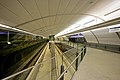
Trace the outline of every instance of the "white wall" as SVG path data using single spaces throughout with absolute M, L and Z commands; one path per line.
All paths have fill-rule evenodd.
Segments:
M 95 34 L 99 41 L 99 43 L 107 44 L 120 45 L 120 40 L 116 33 L 114 32 L 109 32 L 109 30 L 107 29 L 103 29 L 94 31 L 92 32 Z
M 95 37 L 90 31 L 87 31 L 82 33 L 83 34 L 85 38 L 88 43 L 98 43 Z
M 104 44 L 109 44 L 116 45 L 120 45 L 120 40 L 118 36 L 115 32 L 109 32 L 109 31 L 106 27 L 106 29 L 92 30 L 92 31 L 96 36 L 99 42 L 99 43 Z M 89 31 L 81 33 L 85 36 L 85 37 L 87 41 L 87 42 L 96 43 L 97 43 L 97 41 L 93 34 Z M 120 35 L 120 32 L 119 33 Z

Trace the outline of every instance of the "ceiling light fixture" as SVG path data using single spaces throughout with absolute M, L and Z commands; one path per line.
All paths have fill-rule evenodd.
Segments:
M 19 29 L 11 27 L 6 25 L 0 24 L 0 27 L 11 29 L 17 31 L 22 32 L 28 34 L 30 34 L 35 36 L 39 36 L 41 35 L 34 34 L 30 32 Z M 9 42 L 8 44 L 10 44 Z
M 12 27 L 1 24 L 0 23 L 0 27 L 7 28 L 12 28 Z

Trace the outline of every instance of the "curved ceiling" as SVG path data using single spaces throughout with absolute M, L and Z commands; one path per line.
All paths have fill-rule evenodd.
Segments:
M 120 1 L 118 0 L 0 0 L 0 24 L 3 24 L 11 26 L 11 27 L 23 30 L 36 34 L 42 35 L 46 37 L 50 36 L 48 35 L 64 34 L 67 32 L 71 32 L 88 26 L 93 25 L 109 20 L 119 17 L 120 11 Z M 77 28 L 77 29 L 74 28 L 78 27 Z M 93 24 L 88 24 L 91 23 Z M 70 27 L 69 29 L 67 28 Z

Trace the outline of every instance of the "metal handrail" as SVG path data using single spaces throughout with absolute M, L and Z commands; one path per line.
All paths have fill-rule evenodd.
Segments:
M 7 77 L 2 79 L 3 80 L 7 80 L 16 76 L 29 70 L 34 68 L 35 67 L 40 65 L 44 62 L 46 61 L 50 61 L 46 59 L 47 60 L 43 60 L 42 62 L 38 62 L 38 64 L 34 64 L 36 65 L 30 67 L 18 72 Z M 65 71 L 69 71 L 68 70 L 72 65 L 81 55 L 81 53 L 84 53 L 85 48 L 83 48 L 80 54 L 76 57 L 74 59 L 66 69 L 57 79 L 58 80 L 67 72 Z M 55 58 L 56 57 L 52 57 L 51 60 Z M 72 47 L 72 49 L 73 49 L 73 48 Z M 71 49 L 70 48 L 70 50 L 71 50 Z
M 43 61 L 35 65 L 30 67 L 18 72 L 7 77 L 2 79 L 2 80 L 6 80 L 18 75 L 31 69 L 36 66 L 38 66 L 42 64 L 43 62 L 48 61 L 50 61 L 46 59 L 46 60 Z M 54 57 L 50 58 L 52 59 L 56 58 Z
M 42 64 L 43 62 L 48 61 L 50 60 L 45 59 L 47 60 L 43 60 L 43 61 L 38 63 L 38 64 L 35 65 L 30 67 L 18 72 L 11 75 L 5 78 L 1 79 L 2 80 L 7 80 L 13 77 L 18 75 L 31 69 Z M 52 57 L 51 60 L 55 58 L 56 57 Z
M 61 78 L 72 65 L 79 57 L 81 54 L 79 54 L 71 63 L 66 69 L 57 79 L 58 80 L 62 79 Z M 82 49 L 81 53 L 84 53 L 84 49 L 85 49 L 84 47 L 83 50 Z

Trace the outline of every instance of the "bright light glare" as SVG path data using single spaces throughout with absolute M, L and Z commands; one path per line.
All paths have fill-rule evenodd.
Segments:
M 108 29 L 118 27 L 120 27 L 120 24 L 115 24 L 117 25 L 113 25 L 105 27 L 94 29 L 91 31 L 95 31 L 104 29 Z
M 32 32 L 29 32 L 22 30 L 16 28 L 12 28 L 12 27 L 1 24 L 0 23 L 0 27 L 8 28 L 13 30 L 25 33 L 37 36 L 39 36 L 39 35 L 31 33 Z
M 12 27 L 1 24 L 0 23 L 0 27 L 8 28 L 12 28 Z
M 6 42 L 9 44 L 11 44 L 11 42 Z
M 87 16 L 89 17 L 86 17 L 80 20 L 74 24 L 70 26 L 66 29 L 62 31 L 56 35 L 55 36 L 55 37 L 63 35 L 74 31 L 88 27 L 99 23 L 102 22 L 102 21 L 92 16 Z
M 108 28 L 120 27 L 120 24 L 115 24 L 117 25 L 108 26 Z

